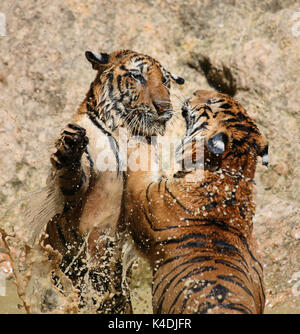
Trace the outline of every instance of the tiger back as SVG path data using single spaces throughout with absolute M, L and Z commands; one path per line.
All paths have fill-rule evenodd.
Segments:
M 186 122 L 186 134 L 181 148 L 183 169 L 170 178 L 161 178 L 159 182 L 154 182 L 149 174 L 129 172 L 126 185 L 127 221 L 128 229 L 140 250 L 149 261 L 153 271 L 153 309 L 155 313 L 263 313 L 265 301 L 263 281 L 263 268 L 256 255 L 256 243 L 252 234 L 253 226 L 252 220 L 255 210 L 253 187 L 257 157 L 261 155 L 263 164 L 267 165 L 268 145 L 256 125 L 239 103 L 225 94 L 205 91 L 198 91 L 183 104 L 182 112 Z M 198 143 L 203 143 L 203 155 L 200 160 L 196 152 Z M 198 166 L 202 166 L 202 173 L 200 178 Z M 185 161 L 194 162 L 186 165 Z

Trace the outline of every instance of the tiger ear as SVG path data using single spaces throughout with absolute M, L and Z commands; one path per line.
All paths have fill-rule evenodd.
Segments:
M 92 68 L 96 70 L 100 70 L 103 66 L 109 63 L 109 54 L 105 53 L 99 53 L 90 51 L 86 51 L 85 54 L 86 57 L 88 61 L 92 64 Z
M 171 77 L 177 84 L 182 85 L 184 84 L 185 80 L 182 78 L 175 75 L 171 73 L 170 72 Z
M 220 132 L 209 138 L 207 144 L 208 150 L 214 154 L 222 155 L 225 151 L 226 145 L 228 141 L 228 137 L 224 132 Z
M 266 145 L 259 154 L 260 157 L 261 155 L 262 159 L 262 165 L 266 166 L 267 168 L 268 166 L 268 145 Z

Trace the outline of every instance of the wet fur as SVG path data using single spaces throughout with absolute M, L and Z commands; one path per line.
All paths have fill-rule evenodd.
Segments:
M 204 140 L 204 150 L 203 173 L 197 174 L 200 170 L 195 170 L 197 159 L 193 158 L 194 166 L 184 166 L 182 170 L 170 178 L 162 178 L 157 182 L 153 181 L 151 173 L 129 171 L 126 183 L 126 216 L 127 228 L 141 252 L 150 262 L 153 272 L 153 309 L 155 313 L 263 313 L 265 302 L 262 267 L 256 254 L 256 243 L 252 234 L 255 206 L 253 193 L 255 170 L 258 156 L 262 156 L 265 163 L 268 147 L 267 142 L 258 129 L 255 123 L 237 101 L 227 95 L 213 92 L 198 91 L 183 104 L 183 112 L 186 122 L 187 132 L 182 146 L 183 158 L 194 156 L 197 142 L 191 139 Z M 215 154 L 216 148 L 221 149 L 223 145 L 217 141 L 216 147 L 209 147 L 212 139 L 224 140 L 224 153 Z
M 169 96 L 170 83 L 172 76 L 159 62 L 149 56 L 128 50 L 121 50 L 108 54 L 85 53 L 97 73 L 84 100 L 80 106 L 71 123 L 67 125 L 56 142 L 56 152 L 50 156 L 52 167 L 48 185 L 43 192 L 48 195 L 33 204 L 27 217 L 33 243 L 38 241 L 45 227 L 48 237 L 46 242 L 63 255 L 61 269 L 72 279 L 73 285 L 80 288 L 87 270 L 98 294 L 116 292 L 115 296 L 98 310 L 103 313 L 123 313 L 132 312 L 128 295 L 122 295 L 120 253 L 122 247 L 116 247 L 112 239 L 122 234 L 122 225 L 120 220 L 122 207 L 123 179 L 120 166 L 118 127 L 126 128 L 130 135 L 141 135 L 145 137 L 164 133 L 166 121 L 171 117 L 172 109 Z M 97 157 L 100 152 L 98 143 L 108 141 L 112 156 L 116 162 L 116 170 L 104 172 L 97 169 Z M 90 259 L 89 268 L 84 264 Z M 50 197 L 52 202 L 44 200 Z M 113 248 L 114 256 L 109 250 Z M 103 256 L 108 258 L 103 262 Z M 116 259 L 112 260 L 113 255 Z

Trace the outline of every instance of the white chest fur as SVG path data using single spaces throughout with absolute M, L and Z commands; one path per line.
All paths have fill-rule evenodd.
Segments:
M 105 229 L 108 227 L 113 230 L 116 228 L 120 213 L 123 188 L 123 181 L 122 174 L 118 174 L 117 169 L 117 163 L 115 155 L 114 147 L 106 134 L 96 127 L 88 117 L 84 117 L 77 124 L 86 129 L 86 132 L 89 139 L 88 151 L 93 163 L 95 179 L 94 185 L 89 190 L 87 199 L 83 209 L 80 224 L 80 230 L 82 234 L 86 235 L 93 229 Z

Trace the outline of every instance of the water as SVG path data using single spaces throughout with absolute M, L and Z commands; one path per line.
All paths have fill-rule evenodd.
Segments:
M 0 296 L 0 314 L 22 314 L 26 313 L 23 307 L 22 308 L 23 303 L 22 302 L 19 298 L 17 292 L 16 286 L 12 281 L 7 279 L 6 282 L 5 292 L 5 296 Z

